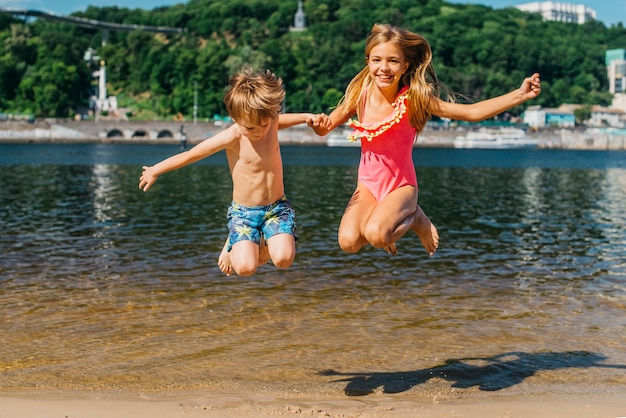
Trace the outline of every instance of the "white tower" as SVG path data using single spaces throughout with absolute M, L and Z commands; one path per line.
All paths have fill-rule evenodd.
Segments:
M 302 1 L 298 1 L 298 8 L 296 14 L 295 12 L 294 21 L 294 26 L 289 29 L 292 31 L 302 31 L 306 30 L 306 15 L 303 10 L 303 6 Z
M 104 61 L 100 61 L 99 75 L 98 92 L 99 90 L 98 99 L 102 101 L 106 99 L 107 98 L 106 83 L 106 70 L 105 63 Z

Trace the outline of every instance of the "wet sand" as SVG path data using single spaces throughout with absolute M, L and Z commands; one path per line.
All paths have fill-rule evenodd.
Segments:
M 0 417 L 31 418 L 65 417 L 96 418 L 124 417 L 143 418 L 168 417 L 218 417 L 241 418 L 279 416 L 299 416 L 350 418 L 392 418 L 417 417 L 440 418 L 454 417 L 477 418 L 524 418 L 528 417 L 539 418 L 614 418 L 626 416 L 626 394 L 602 395 L 592 393 L 572 395 L 544 394 L 517 394 L 513 395 L 489 394 L 474 396 L 422 396 L 418 394 L 376 394 L 362 397 L 318 396 L 283 393 L 274 394 L 262 393 L 199 393 L 137 394 L 128 392 L 108 393 L 76 393 L 60 391 L 39 391 L 35 393 L 5 393 L 0 396 L 2 407 Z

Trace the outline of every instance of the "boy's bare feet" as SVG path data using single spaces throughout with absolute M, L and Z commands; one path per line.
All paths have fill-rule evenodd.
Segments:
M 413 217 L 413 221 L 411 228 L 418 236 L 420 239 L 429 256 L 433 256 L 439 245 L 439 237 L 437 229 L 432 223 L 422 210 L 420 206 L 418 205 Z
M 259 245 L 259 253 L 258 266 L 260 266 L 266 264 L 270 259 L 270 257 L 268 247 L 266 242 L 263 236 L 261 236 L 261 239 Z
M 228 239 L 227 239 L 221 252 L 218 259 L 218 266 L 223 273 L 229 276 L 233 273 L 233 268 L 230 259 L 230 255 L 227 249 L 228 247 Z M 258 266 L 266 264 L 270 259 L 269 250 L 264 238 L 262 236 L 259 246 L 259 253 Z
M 231 265 L 230 257 L 229 253 L 227 249 L 228 245 L 228 239 L 227 239 L 221 252 L 218 259 L 218 266 L 222 272 L 228 276 L 232 274 L 233 270 L 232 263 Z

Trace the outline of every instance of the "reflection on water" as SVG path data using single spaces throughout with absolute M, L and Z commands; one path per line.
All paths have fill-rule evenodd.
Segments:
M 376 391 L 399 392 L 418 386 L 420 391 L 497 390 L 558 385 L 615 388 L 624 386 L 626 307 L 626 174 L 624 154 L 588 154 L 593 165 L 572 167 L 570 154 L 551 150 L 548 155 L 506 151 L 483 154 L 468 150 L 416 150 L 421 204 L 439 229 L 442 242 L 436 257 L 427 258 L 416 237 L 407 235 L 400 242 L 397 258 L 369 247 L 356 255 L 342 254 L 335 241 L 340 215 L 354 187 L 358 150 L 332 150 L 322 147 L 284 147 L 286 189 L 297 210 L 299 235 L 297 259 L 292 268 L 281 272 L 267 265 L 251 278 L 225 277 L 215 264 L 226 233 L 225 212 L 230 199 L 230 176 L 221 156 L 163 176 L 147 195 L 136 188 L 141 166 L 178 151 L 174 148 L 142 146 L 130 149 L 118 145 L 64 148 L 63 158 L 36 145 L 30 148 L 35 161 L 25 162 L 24 151 L 1 145 L 0 307 L 2 315 L 0 366 L 3 388 L 51 387 L 157 389 L 247 387 L 323 392 L 341 390 L 352 396 Z M 36 161 L 47 153 L 52 164 Z

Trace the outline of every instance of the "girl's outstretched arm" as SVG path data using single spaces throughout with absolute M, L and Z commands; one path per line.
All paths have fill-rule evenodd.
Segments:
M 471 104 L 463 104 L 446 102 L 438 98 L 434 98 L 429 105 L 428 112 L 434 115 L 451 119 L 473 122 L 479 122 L 497 115 L 509 109 L 526 101 L 537 97 L 541 93 L 540 77 L 537 72 L 531 76 L 524 79 L 520 87 L 506 94 Z

